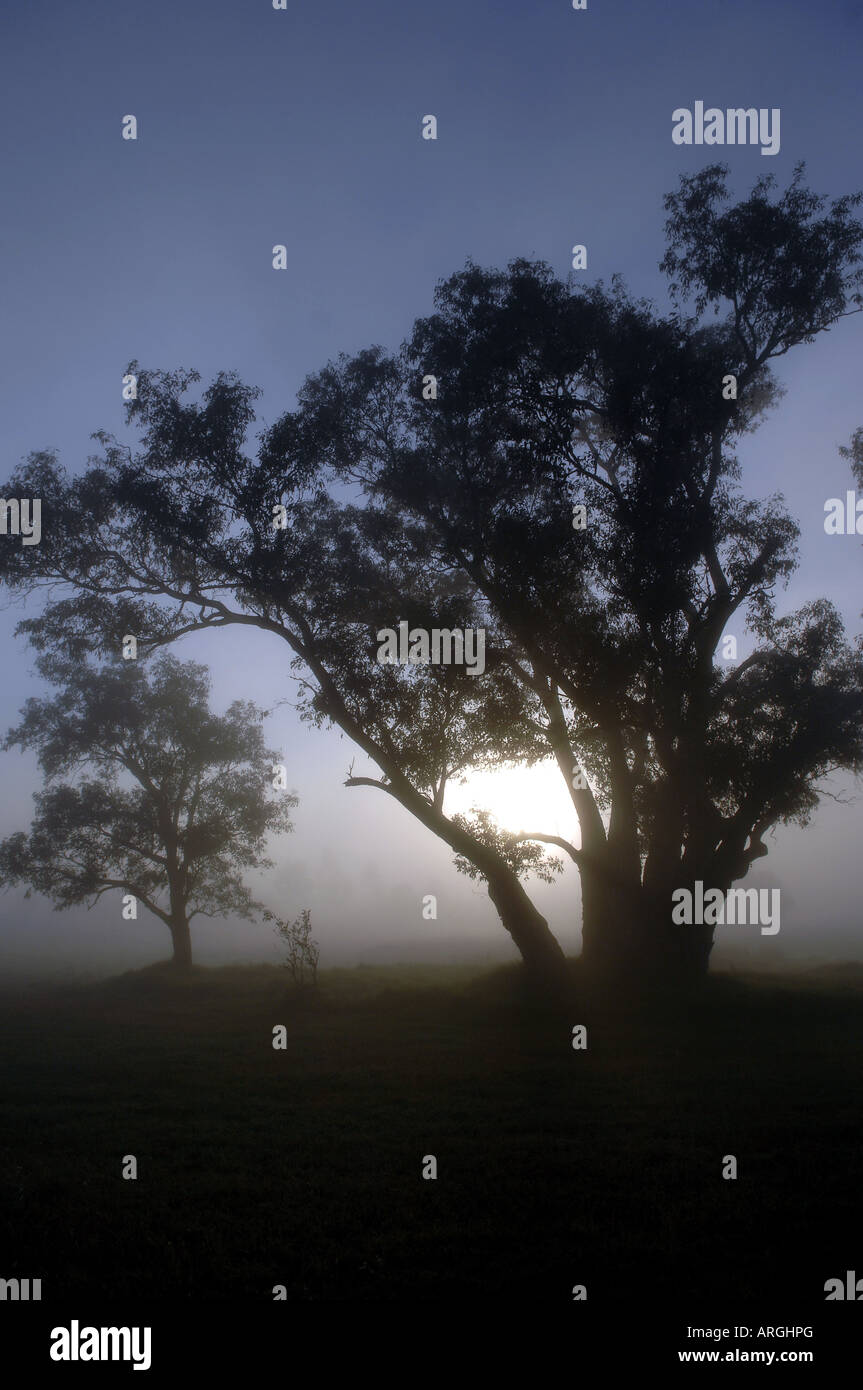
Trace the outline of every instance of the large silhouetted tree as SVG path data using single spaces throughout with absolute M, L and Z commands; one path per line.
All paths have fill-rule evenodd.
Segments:
M 45 649 L 134 633 L 153 646 L 193 629 L 252 623 L 285 641 L 294 653 L 307 718 L 337 724 L 377 764 L 381 777 L 348 777 L 390 794 L 453 848 L 460 866 L 481 876 L 526 962 L 554 972 L 562 953 L 520 882 L 528 868 L 551 872 L 537 845 L 551 840 L 574 860 L 581 875 L 585 958 L 597 967 L 702 972 L 708 960 L 714 929 L 671 925 L 671 892 L 700 879 L 721 890 L 747 873 L 773 824 L 809 817 L 826 772 L 863 765 L 863 663 L 845 642 L 837 611 L 823 599 L 780 617 L 774 596 L 794 568 L 797 530 L 778 496 L 759 501 L 743 495 L 736 449 L 781 394 L 769 364 L 861 308 L 859 196 L 827 202 L 803 188 L 800 169 L 781 197 L 764 178 L 745 201 L 731 206 L 723 166 L 709 166 L 666 198 L 671 310 L 632 299 L 619 280 L 585 289 L 561 283 L 545 265 L 515 261 L 505 273 L 469 266 L 437 287 L 435 308 L 394 356 L 376 347 L 331 364 L 304 384 L 297 405 L 261 436 L 256 459 L 245 453 L 256 391 L 221 375 L 197 404 L 186 398 L 197 374 L 141 371 L 128 415 L 142 430 L 137 452 L 102 434 L 103 453 L 81 478 L 65 479 L 52 455 L 34 454 L 7 487 L 7 495 L 43 497 L 43 543 L 3 550 L 5 577 L 19 590 L 66 581 L 71 595 L 22 627 Z M 542 826 L 523 839 L 499 831 L 486 816 L 447 816 L 445 786 L 463 771 L 554 757 L 572 797 L 580 829 L 578 845 L 547 834 Z M 379 665 L 376 632 L 403 619 L 413 627 L 484 627 L 488 667 L 481 677 L 459 667 Z M 753 652 L 731 670 L 715 657 L 727 627 L 753 635 Z M 575 529 L 573 507 L 584 507 L 585 526 Z
M 10 885 L 22 883 L 53 900 L 59 909 L 96 901 L 106 892 L 132 895 L 170 928 L 174 966 L 187 969 L 192 960 L 190 922 L 197 915 L 279 920 L 253 898 L 242 877 L 246 871 L 271 866 L 264 852 L 269 834 L 292 829 L 288 810 L 298 803 L 294 794 L 273 790 L 272 767 L 278 756 L 264 746 L 260 710 L 248 701 L 235 701 L 223 717 L 212 713 L 208 705 L 210 682 L 206 667 L 161 654 L 149 670 L 133 661 L 95 669 L 83 661 L 47 654 L 38 661 L 41 675 L 62 688 L 51 698 L 30 698 L 23 707 L 21 723 L 9 733 L 4 746 L 35 750 L 48 785 L 35 796 L 36 814 L 28 833 L 16 832 L 0 844 L 0 879 Z

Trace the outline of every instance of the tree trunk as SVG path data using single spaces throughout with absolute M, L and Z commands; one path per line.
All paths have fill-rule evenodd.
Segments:
M 511 873 L 487 874 L 488 893 L 498 912 L 503 924 L 511 936 L 522 957 L 528 972 L 540 985 L 555 985 L 563 979 L 566 958 L 562 949 L 549 928 L 546 920 L 537 910 L 528 897 L 515 874 Z
M 672 923 L 671 890 L 649 892 L 613 878 L 608 869 L 585 866 L 582 872 L 583 928 L 583 964 L 596 976 L 684 985 L 704 978 L 708 971 L 714 928 L 708 925 Z
M 176 971 L 188 971 L 192 964 L 191 940 L 187 909 L 187 894 L 188 882 L 185 868 L 180 859 L 179 842 L 176 823 L 172 816 L 169 804 L 163 801 L 159 809 L 159 830 L 165 846 L 170 907 L 168 923 L 173 943 L 173 954 L 172 963 Z
M 172 963 L 175 969 L 182 971 L 190 970 L 192 963 L 192 956 L 190 927 L 184 911 L 172 913 L 170 925 L 173 947 L 173 956 Z
M 608 855 L 592 857 L 581 864 L 583 961 L 592 973 L 620 975 L 641 970 L 648 952 L 641 892 L 628 880 L 615 875 L 608 863 Z
M 646 951 L 644 966 L 645 974 L 656 980 L 685 986 L 703 979 L 708 973 L 709 959 L 713 944 L 714 926 L 696 923 L 678 924 L 671 921 L 671 891 L 660 899 L 645 903 L 645 939 Z

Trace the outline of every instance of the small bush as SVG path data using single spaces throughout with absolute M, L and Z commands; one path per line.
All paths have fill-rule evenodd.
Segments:
M 287 959 L 283 963 L 285 967 L 290 970 L 294 985 L 301 986 L 315 986 L 317 982 L 317 969 L 319 957 L 319 945 L 311 939 L 311 913 L 309 909 L 304 909 L 293 923 L 277 921 L 276 931 L 287 948 Z

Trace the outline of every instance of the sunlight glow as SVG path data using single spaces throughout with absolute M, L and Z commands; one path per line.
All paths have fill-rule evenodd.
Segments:
M 472 774 L 463 786 L 454 783 L 447 791 L 446 812 L 469 814 L 473 806 L 488 810 L 504 829 L 516 832 L 539 832 L 564 836 L 578 845 L 579 837 L 576 816 L 562 776 L 556 764 L 550 761 L 528 768 L 517 768 Z

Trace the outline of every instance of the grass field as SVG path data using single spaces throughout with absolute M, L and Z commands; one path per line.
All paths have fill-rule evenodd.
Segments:
M 590 1300 L 708 1300 L 733 1293 L 756 1307 L 768 1298 L 822 1306 L 824 1280 L 863 1265 L 860 1189 L 863 1073 L 863 977 L 854 967 L 784 978 L 715 976 L 695 999 L 636 1005 L 624 998 L 582 999 L 575 969 L 573 1003 L 561 1013 L 545 1013 L 522 996 L 518 970 L 400 967 L 325 971 L 316 995 L 293 995 L 276 967 L 201 969 L 184 985 L 155 968 L 96 985 L 54 989 L 2 1001 L 2 1275 L 43 1278 L 44 1298 L 84 1295 L 189 1300 L 269 1300 L 280 1283 L 291 1300 L 454 1300 L 522 1297 L 566 1304 L 574 1284 L 587 1284 Z M 588 1051 L 572 1050 L 572 1024 L 588 1025 Z M 122 1158 L 132 1153 L 138 1160 L 138 1181 L 121 1179 Z M 438 1180 L 422 1180 L 422 1158 L 437 1156 Z M 726 1154 L 738 1159 L 738 1181 L 720 1177 Z M 271 1046 L 276 1023 L 287 1027 L 286 1050 Z

